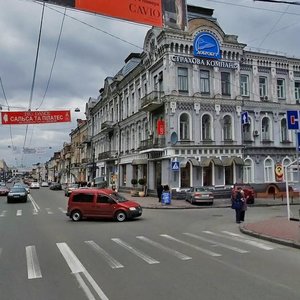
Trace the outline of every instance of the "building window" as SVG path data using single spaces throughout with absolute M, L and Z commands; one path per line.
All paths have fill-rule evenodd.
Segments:
M 278 99 L 285 99 L 285 80 L 283 79 L 277 79 L 277 95 Z
M 231 82 L 230 84 L 230 73 L 226 72 L 221 72 L 221 87 L 222 95 L 229 96 L 231 95 L 230 86 Z
M 274 164 L 272 160 L 272 159 L 268 158 L 270 159 L 266 159 L 264 163 L 264 174 L 265 180 L 263 181 L 268 182 L 274 182 Z
M 285 142 L 289 141 L 288 130 L 287 126 L 287 122 L 285 118 L 284 117 L 281 121 L 281 134 L 280 139 L 281 137 L 281 142 Z
M 244 74 L 240 76 L 240 90 L 241 96 L 250 96 L 249 87 L 249 76 Z
M 210 92 L 210 80 L 209 71 L 205 70 L 200 70 L 200 92 L 205 94 L 209 94 Z
M 202 118 L 202 140 L 209 140 L 213 139 L 211 137 L 211 119 L 209 115 L 204 115 Z
M 252 180 L 253 174 L 253 161 L 249 159 L 246 159 L 245 162 L 245 164 L 243 168 L 243 182 L 246 183 L 250 183 L 254 180 Z
M 185 113 L 182 113 L 180 117 L 180 140 L 189 140 L 190 138 L 190 133 L 189 126 L 190 128 L 189 121 L 189 115 Z
M 270 122 L 269 118 L 265 117 L 262 120 L 262 140 L 269 141 L 271 140 L 270 127 Z
M 297 103 L 299 103 L 300 99 L 300 81 L 295 81 L 295 98 Z
M 224 140 L 232 140 L 232 122 L 231 117 L 227 115 L 227 116 L 224 117 L 223 122 L 224 120 L 223 127 L 223 132 Z
M 178 68 L 178 90 L 181 92 L 188 92 L 188 69 L 186 68 Z
M 242 125 L 243 135 L 243 141 L 251 141 L 252 139 L 252 134 L 251 119 L 249 118 L 248 122 L 250 123 Z
M 259 77 L 259 91 L 260 97 L 264 97 L 268 95 L 267 84 L 267 77 Z

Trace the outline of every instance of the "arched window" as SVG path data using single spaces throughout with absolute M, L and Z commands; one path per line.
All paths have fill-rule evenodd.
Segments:
M 272 159 L 271 158 L 267 158 L 264 162 L 264 172 L 265 182 L 273 182 L 275 181 L 274 176 L 274 163 Z
M 249 123 L 242 125 L 243 135 L 243 140 L 246 141 L 251 141 L 252 139 L 252 124 L 251 126 L 252 121 L 250 117 L 249 116 L 248 121 Z
M 180 117 L 180 140 L 189 140 L 190 138 L 190 128 L 189 115 L 186 113 L 182 113 Z
M 202 118 L 202 140 L 212 140 L 211 131 L 211 118 L 208 114 L 204 114 Z
M 285 118 L 284 117 L 281 121 L 280 125 L 281 125 L 280 137 L 280 141 L 283 142 L 287 142 L 289 139 L 288 133 L 287 122 Z
M 268 117 L 264 117 L 262 120 L 262 128 L 261 126 L 262 132 L 262 140 L 266 140 L 270 141 L 271 139 L 270 125 L 270 121 Z
M 243 179 L 244 183 L 249 183 L 253 182 L 253 161 L 249 158 L 245 160 L 245 164 L 243 168 Z
M 132 128 L 131 137 L 132 135 L 131 145 L 132 143 L 131 149 L 135 149 L 136 147 L 135 142 L 136 144 L 136 139 L 135 132 L 134 128 Z
M 224 123 L 223 124 L 223 134 L 224 140 L 231 140 L 233 139 L 232 134 L 232 120 L 230 116 L 228 115 L 223 118 Z

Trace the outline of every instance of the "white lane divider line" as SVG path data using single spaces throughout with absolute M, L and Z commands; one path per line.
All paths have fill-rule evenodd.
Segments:
M 42 278 L 42 276 L 41 272 L 37 255 L 35 246 L 28 246 L 24 249 L 26 249 L 27 267 L 28 275 L 28 279 L 31 279 Z
M 22 214 L 22 210 L 17 210 L 16 216 L 21 216 Z
M 215 236 L 223 238 L 226 238 L 231 240 L 236 241 L 247 244 L 252 246 L 257 247 L 264 250 L 272 250 L 275 249 L 271 247 L 266 245 L 265 243 L 258 242 L 253 240 L 247 239 L 242 236 L 238 237 L 239 236 L 230 236 L 224 235 L 209 231 L 203 231 L 204 233 Z M 226 233 L 226 231 L 221 231 L 224 233 Z
M 154 259 L 141 251 L 134 248 L 127 243 L 118 238 L 112 238 L 112 242 L 113 241 L 119 245 L 126 249 L 132 253 L 136 255 L 149 264 L 156 264 L 160 263 L 160 262 Z
M 201 236 L 190 233 L 183 233 L 184 235 L 189 236 L 198 240 L 199 240 L 210 243 L 217 246 L 222 247 L 226 249 L 232 250 L 239 253 L 244 254 L 244 253 L 248 253 L 250 251 L 245 250 L 235 247 L 219 242 L 214 241 L 203 237 Z
M 6 216 L 6 212 L 8 211 L 5 210 L 4 209 L 0 215 L 0 217 L 5 217 Z
M 66 214 L 67 212 L 68 211 L 60 207 L 58 208 L 62 213 Z
M 221 254 L 211 251 L 195 245 L 175 238 L 166 234 L 161 234 L 160 236 L 164 237 L 170 240 L 175 241 L 184 245 L 188 246 L 197 250 L 204 253 L 214 257 L 217 257 L 222 256 Z
M 53 214 L 53 213 L 50 208 L 45 208 L 47 212 L 47 214 Z
M 79 260 L 74 253 L 66 243 L 58 243 L 56 244 L 67 263 L 72 272 L 77 280 L 80 286 L 89 300 L 95 300 L 95 299 L 92 293 L 89 288 L 85 283 L 80 274 L 81 273 L 84 275 L 97 294 L 100 298 L 102 300 L 109 300 L 107 297 L 95 281 L 82 264 Z
M 40 208 L 36 202 L 33 198 L 31 194 L 28 194 L 29 200 L 30 200 L 32 205 L 33 205 L 33 214 L 36 215 L 37 215 L 40 209 Z
M 172 255 L 182 260 L 189 260 L 193 258 L 171 248 L 165 246 L 146 237 L 142 236 L 136 236 L 136 238 L 145 242 L 153 246 L 158 248 L 159 249 L 164 251 L 171 255 Z
M 91 247 L 99 254 L 101 254 L 110 266 L 112 269 L 123 268 L 124 266 L 119 262 L 111 256 L 106 251 L 93 241 L 85 241 L 85 243 Z

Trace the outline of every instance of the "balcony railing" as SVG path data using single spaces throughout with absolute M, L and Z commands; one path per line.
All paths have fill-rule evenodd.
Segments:
M 115 159 L 117 156 L 117 151 L 113 150 L 111 151 L 103 152 L 98 154 L 98 160 L 102 160 Z
M 106 121 L 102 123 L 101 126 L 101 131 L 103 131 L 108 132 L 113 131 L 113 127 L 114 123 L 113 121 Z
M 139 149 L 142 150 L 160 148 L 166 147 L 165 146 L 166 143 L 165 138 L 152 138 L 150 139 L 144 140 L 140 142 L 140 146 Z
M 156 109 L 162 105 L 162 99 L 164 95 L 164 93 L 159 91 L 152 91 L 152 92 L 144 96 L 141 100 L 141 109 L 145 111 L 152 111 Z

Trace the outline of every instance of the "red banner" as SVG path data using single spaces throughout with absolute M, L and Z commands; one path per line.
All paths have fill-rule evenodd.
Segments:
M 54 123 L 67 122 L 71 122 L 71 115 L 70 110 L 64 110 L 60 111 L 17 111 L 1 112 L 1 119 L 2 125 L 20 125 L 33 124 Z
M 157 134 L 160 135 L 165 135 L 165 124 L 164 120 L 161 119 L 157 121 Z
M 134 22 L 141 23 L 153 26 L 161 27 L 163 26 L 162 5 L 162 0 L 96 0 L 49 0 L 46 2 L 68 7 L 72 7 L 77 9 L 113 17 L 128 20 Z M 37 0 L 42 2 L 44 0 Z

